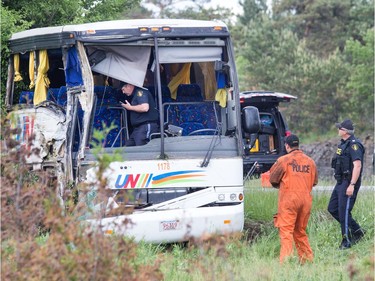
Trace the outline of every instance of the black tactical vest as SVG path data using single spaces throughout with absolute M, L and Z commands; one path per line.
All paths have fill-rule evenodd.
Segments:
M 350 144 L 357 144 L 363 153 L 364 153 L 364 148 L 360 141 L 356 139 L 350 138 L 344 142 L 339 145 L 335 154 L 332 160 L 332 164 L 331 165 L 334 170 L 334 174 L 335 178 L 338 182 L 340 182 L 344 179 L 351 179 L 351 175 L 353 168 L 353 162 L 351 158 L 349 148 Z

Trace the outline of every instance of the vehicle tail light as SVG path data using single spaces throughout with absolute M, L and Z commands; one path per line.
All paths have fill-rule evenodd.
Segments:
M 292 134 L 291 131 L 287 130 L 285 132 L 285 136 L 287 137 L 291 135 Z
M 241 202 L 242 200 L 243 202 L 244 196 L 241 192 L 239 195 L 239 199 Z

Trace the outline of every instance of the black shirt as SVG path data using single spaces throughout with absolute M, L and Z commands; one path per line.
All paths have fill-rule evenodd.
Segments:
M 133 97 L 131 101 L 131 105 L 133 105 L 133 106 L 142 104 L 147 103 L 149 104 L 149 110 L 146 112 L 142 112 L 130 111 L 130 119 L 132 126 L 136 127 L 142 124 L 149 123 L 157 123 L 159 118 L 159 114 L 154 100 L 151 94 L 148 90 L 135 87 L 131 96 Z
M 345 140 L 341 139 L 341 141 L 338 147 L 345 155 L 347 152 L 348 157 L 350 157 L 350 163 L 351 163 L 357 160 L 360 160 L 361 162 L 363 164 L 364 148 L 361 142 L 352 135 L 347 139 Z M 362 172 L 363 168 L 362 164 L 361 172 Z M 344 152 L 347 151 L 346 153 Z

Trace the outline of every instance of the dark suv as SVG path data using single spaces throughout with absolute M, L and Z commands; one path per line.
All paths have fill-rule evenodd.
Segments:
M 259 177 L 260 173 L 268 171 L 278 158 L 286 153 L 284 145 L 284 138 L 291 134 L 284 118 L 279 109 L 279 102 L 289 102 L 297 97 L 287 94 L 269 91 L 246 91 L 240 93 L 241 109 L 247 106 L 255 106 L 259 111 L 261 126 L 260 132 L 253 134 L 243 133 L 244 155 L 243 153 L 244 175 L 245 179 L 250 174 L 254 174 L 255 177 Z M 253 164 L 257 161 L 257 165 L 252 170 Z M 253 172 L 249 173 L 250 169 Z

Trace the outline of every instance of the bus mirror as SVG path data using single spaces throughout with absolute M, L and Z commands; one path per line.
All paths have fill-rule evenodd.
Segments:
M 247 106 L 242 109 L 242 120 L 243 128 L 245 132 L 251 134 L 259 132 L 261 123 L 258 108 L 257 108 L 253 106 Z

